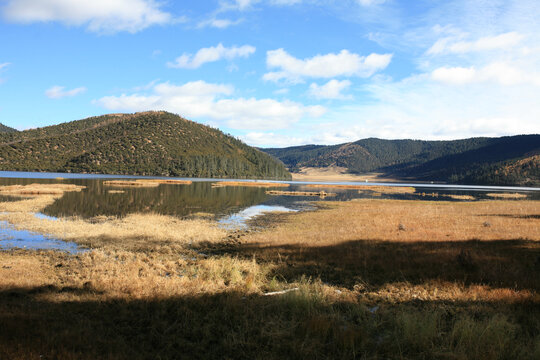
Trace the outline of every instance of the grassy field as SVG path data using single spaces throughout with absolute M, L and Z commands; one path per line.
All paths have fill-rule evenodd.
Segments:
M 61 195 L 51 193 L 0 204 L 0 219 L 21 228 L 49 234 L 87 246 L 94 250 L 72 256 L 60 252 L 15 250 L 0 253 L 0 359 L 286 359 L 540 359 L 540 202 L 516 200 L 461 202 L 440 202 L 377 200 L 320 203 L 318 211 L 270 215 L 256 219 L 250 232 L 225 232 L 209 220 L 184 220 L 153 214 L 134 214 L 121 219 L 111 218 L 45 220 L 33 216 Z

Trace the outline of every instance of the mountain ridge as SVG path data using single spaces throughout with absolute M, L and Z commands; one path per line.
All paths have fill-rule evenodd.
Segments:
M 0 133 L 0 169 L 15 171 L 38 171 L 144 175 L 199 177 L 290 179 L 290 174 L 281 163 L 269 155 L 247 145 L 239 140 L 216 129 L 183 118 L 177 115 L 162 111 L 154 111 L 131 114 L 110 114 L 14 133 Z
M 0 124 L 0 133 L 10 133 L 17 132 L 19 131 L 15 129 L 2 124 L 1 122 Z
M 421 140 L 388 140 L 373 138 L 368 138 L 348 143 L 333 145 L 309 145 L 284 148 L 267 148 L 262 150 L 281 160 L 293 173 L 305 167 L 326 168 L 334 166 L 346 168 L 352 174 L 379 172 L 385 176 L 404 180 L 439 181 L 458 183 L 510 185 L 540 185 L 540 164 L 538 156 L 540 152 L 540 134 L 510 136 L 495 138 L 481 137 L 456 140 L 427 141 Z

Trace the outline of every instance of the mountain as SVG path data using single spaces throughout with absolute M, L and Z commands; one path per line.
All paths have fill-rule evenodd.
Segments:
M 20 171 L 76 172 L 91 173 L 149 175 L 191 177 L 260 178 L 273 179 L 290 179 L 291 176 L 282 163 L 270 156 L 216 129 L 193 122 L 171 113 L 163 112 L 146 112 L 133 114 L 111 114 L 21 132 L 0 134 L 0 170 Z
M 385 176 L 408 180 L 439 181 L 454 183 L 521 185 L 540 185 L 540 135 L 520 135 L 500 138 L 473 138 L 461 140 L 445 141 L 397 140 L 386 140 L 371 138 L 360 140 L 355 142 L 331 146 L 311 145 L 282 148 L 261 149 L 282 161 L 294 173 L 305 167 L 324 168 L 334 166 L 344 167 L 351 173 L 381 172 Z
M 17 132 L 17 130 L 4 125 L 0 123 L 0 133 L 8 133 Z

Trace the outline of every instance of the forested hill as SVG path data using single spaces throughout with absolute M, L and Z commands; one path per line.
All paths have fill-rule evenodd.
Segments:
M 474 138 L 450 141 L 384 140 L 373 138 L 365 139 L 350 143 L 330 146 L 310 145 L 285 148 L 261 149 L 281 160 L 294 172 L 304 167 L 322 167 L 337 166 L 347 168 L 350 173 L 380 172 L 387 176 L 404 179 L 441 181 L 455 183 L 521 185 L 540 186 L 540 135 L 522 135 L 497 138 Z
M 0 170 L 21 171 L 74 172 L 114 174 L 155 175 L 163 176 L 288 179 L 292 177 L 282 163 L 270 156 L 216 129 L 193 122 L 167 112 L 146 112 L 133 114 L 114 114 L 95 117 L 48 127 L 12 133 L 0 133 Z
M 17 130 L 4 125 L 0 123 L 0 133 L 4 133 L 17 132 Z

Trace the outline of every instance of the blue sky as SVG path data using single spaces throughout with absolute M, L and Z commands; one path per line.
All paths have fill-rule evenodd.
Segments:
M 540 1 L 434 0 L 401 1 L 393 0 L 239 0 L 196 1 L 108 0 L 0 0 L 0 123 L 19 129 L 40 127 L 107 113 L 166 110 L 220 129 L 256 146 L 286 146 L 312 143 L 329 144 L 342 143 L 368 137 L 428 139 L 453 139 L 477 136 L 497 136 L 540 132 Z

